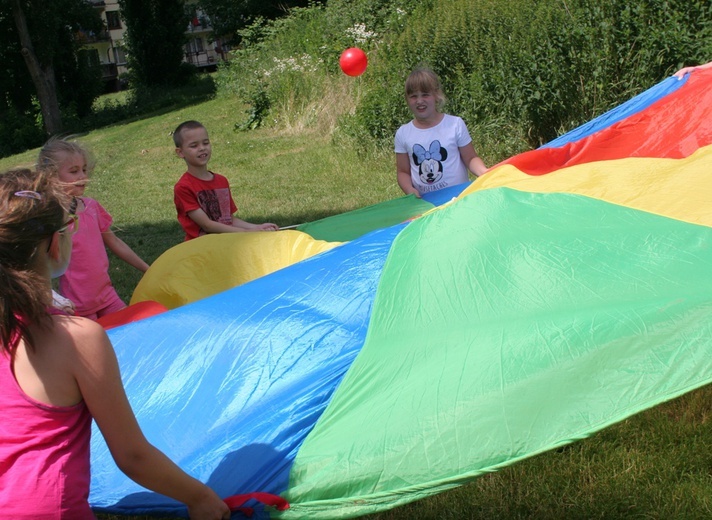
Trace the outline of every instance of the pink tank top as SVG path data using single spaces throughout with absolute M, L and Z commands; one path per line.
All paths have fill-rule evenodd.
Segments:
M 90 477 L 90 465 L 89 452 L 92 418 L 84 402 L 68 407 L 52 406 L 36 401 L 24 393 L 15 379 L 9 354 L 2 348 L 0 354 L 0 478 L 0 514 L 3 518 L 45 520 L 75 519 L 80 520 L 95 518 L 88 504 Z

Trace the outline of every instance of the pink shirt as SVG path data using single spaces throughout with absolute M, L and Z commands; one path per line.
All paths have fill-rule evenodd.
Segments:
M 96 200 L 86 197 L 81 197 L 85 207 L 84 211 L 79 212 L 79 228 L 72 238 L 73 247 L 69 265 L 64 275 L 59 278 L 59 292 L 65 297 L 74 302 L 76 315 L 83 316 L 90 315 L 107 306 L 110 302 L 118 297 L 109 277 L 109 260 L 101 233 L 110 230 L 112 222 L 112 217 Z
M 1 518 L 44 520 L 94 520 L 88 501 L 90 481 L 90 464 L 89 451 L 92 419 L 84 402 L 68 407 L 53 406 L 36 401 L 24 393 L 15 379 L 9 354 L 3 348 L 0 352 L 0 428 L 0 514 Z

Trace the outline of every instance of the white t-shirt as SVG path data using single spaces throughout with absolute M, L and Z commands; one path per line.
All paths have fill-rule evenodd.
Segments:
M 412 121 L 400 127 L 397 131 L 395 137 L 395 153 L 404 153 L 408 155 L 411 171 L 411 180 L 413 185 L 421 194 L 442 189 L 469 181 L 467 166 L 461 160 L 459 148 L 468 144 L 472 141 L 464 121 L 460 117 L 444 114 L 442 121 L 435 126 L 427 129 L 417 128 Z

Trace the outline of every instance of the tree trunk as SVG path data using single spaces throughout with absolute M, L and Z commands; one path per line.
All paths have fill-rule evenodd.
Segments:
M 36 56 L 29 33 L 24 12 L 20 0 L 13 0 L 13 14 L 22 47 L 21 52 L 29 71 L 36 89 L 41 109 L 45 131 L 49 137 L 62 131 L 61 115 L 57 97 L 54 70 L 53 65 L 42 66 Z

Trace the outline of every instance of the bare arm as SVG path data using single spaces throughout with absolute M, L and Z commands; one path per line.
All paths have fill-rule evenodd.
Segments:
M 396 153 L 397 182 L 405 195 L 413 194 L 420 199 L 421 195 L 419 192 L 412 184 L 408 155 L 404 153 Z
M 459 148 L 461 159 L 467 167 L 469 171 L 479 177 L 487 172 L 487 168 L 482 160 L 477 154 L 471 141 L 469 144 Z
M 122 240 L 114 234 L 110 229 L 102 233 L 102 238 L 105 245 L 111 252 L 124 261 L 138 270 L 145 273 L 150 266 L 143 260 Z
M 673 76 L 679 78 L 677 79 L 682 79 L 686 73 L 690 73 L 696 70 L 706 69 L 712 67 L 712 61 L 702 65 L 696 66 L 685 67 L 677 71 Z
M 77 354 L 74 375 L 83 398 L 106 441 L 110 451 L 119 468 L 128 476 L 142 486 L 180 501 L 187 505 L 190 517 L 194 519 L 228 519 L 230 514 L 226 505 L 211 489 L 184 472 L 161 452 L 147 441 L 140 428 L 128 401 L 121 381 L 118 363 L 110 341 L 101 326 L 89 320 L 80 320 L 77 324 L 78 333 L 74 334 Z
M 256 231 L 273 231 L 279 229 L 276 225 L 271 223 L 259 224 L 252 224 L 233 216 L 233 224 L 231 225 L 213 221 L 207 215 L 201 208 L 188 212 L 188 216 L 202 229 L 207 233 L 230 233 Z
M 279 229 L 277 225 L 272 223 L 253 224 L 245 221 L 237 217 L 233 216 L 232 220 L 232 224 L 234 227 L 238 227 L 248 231 L 275 231 Z

